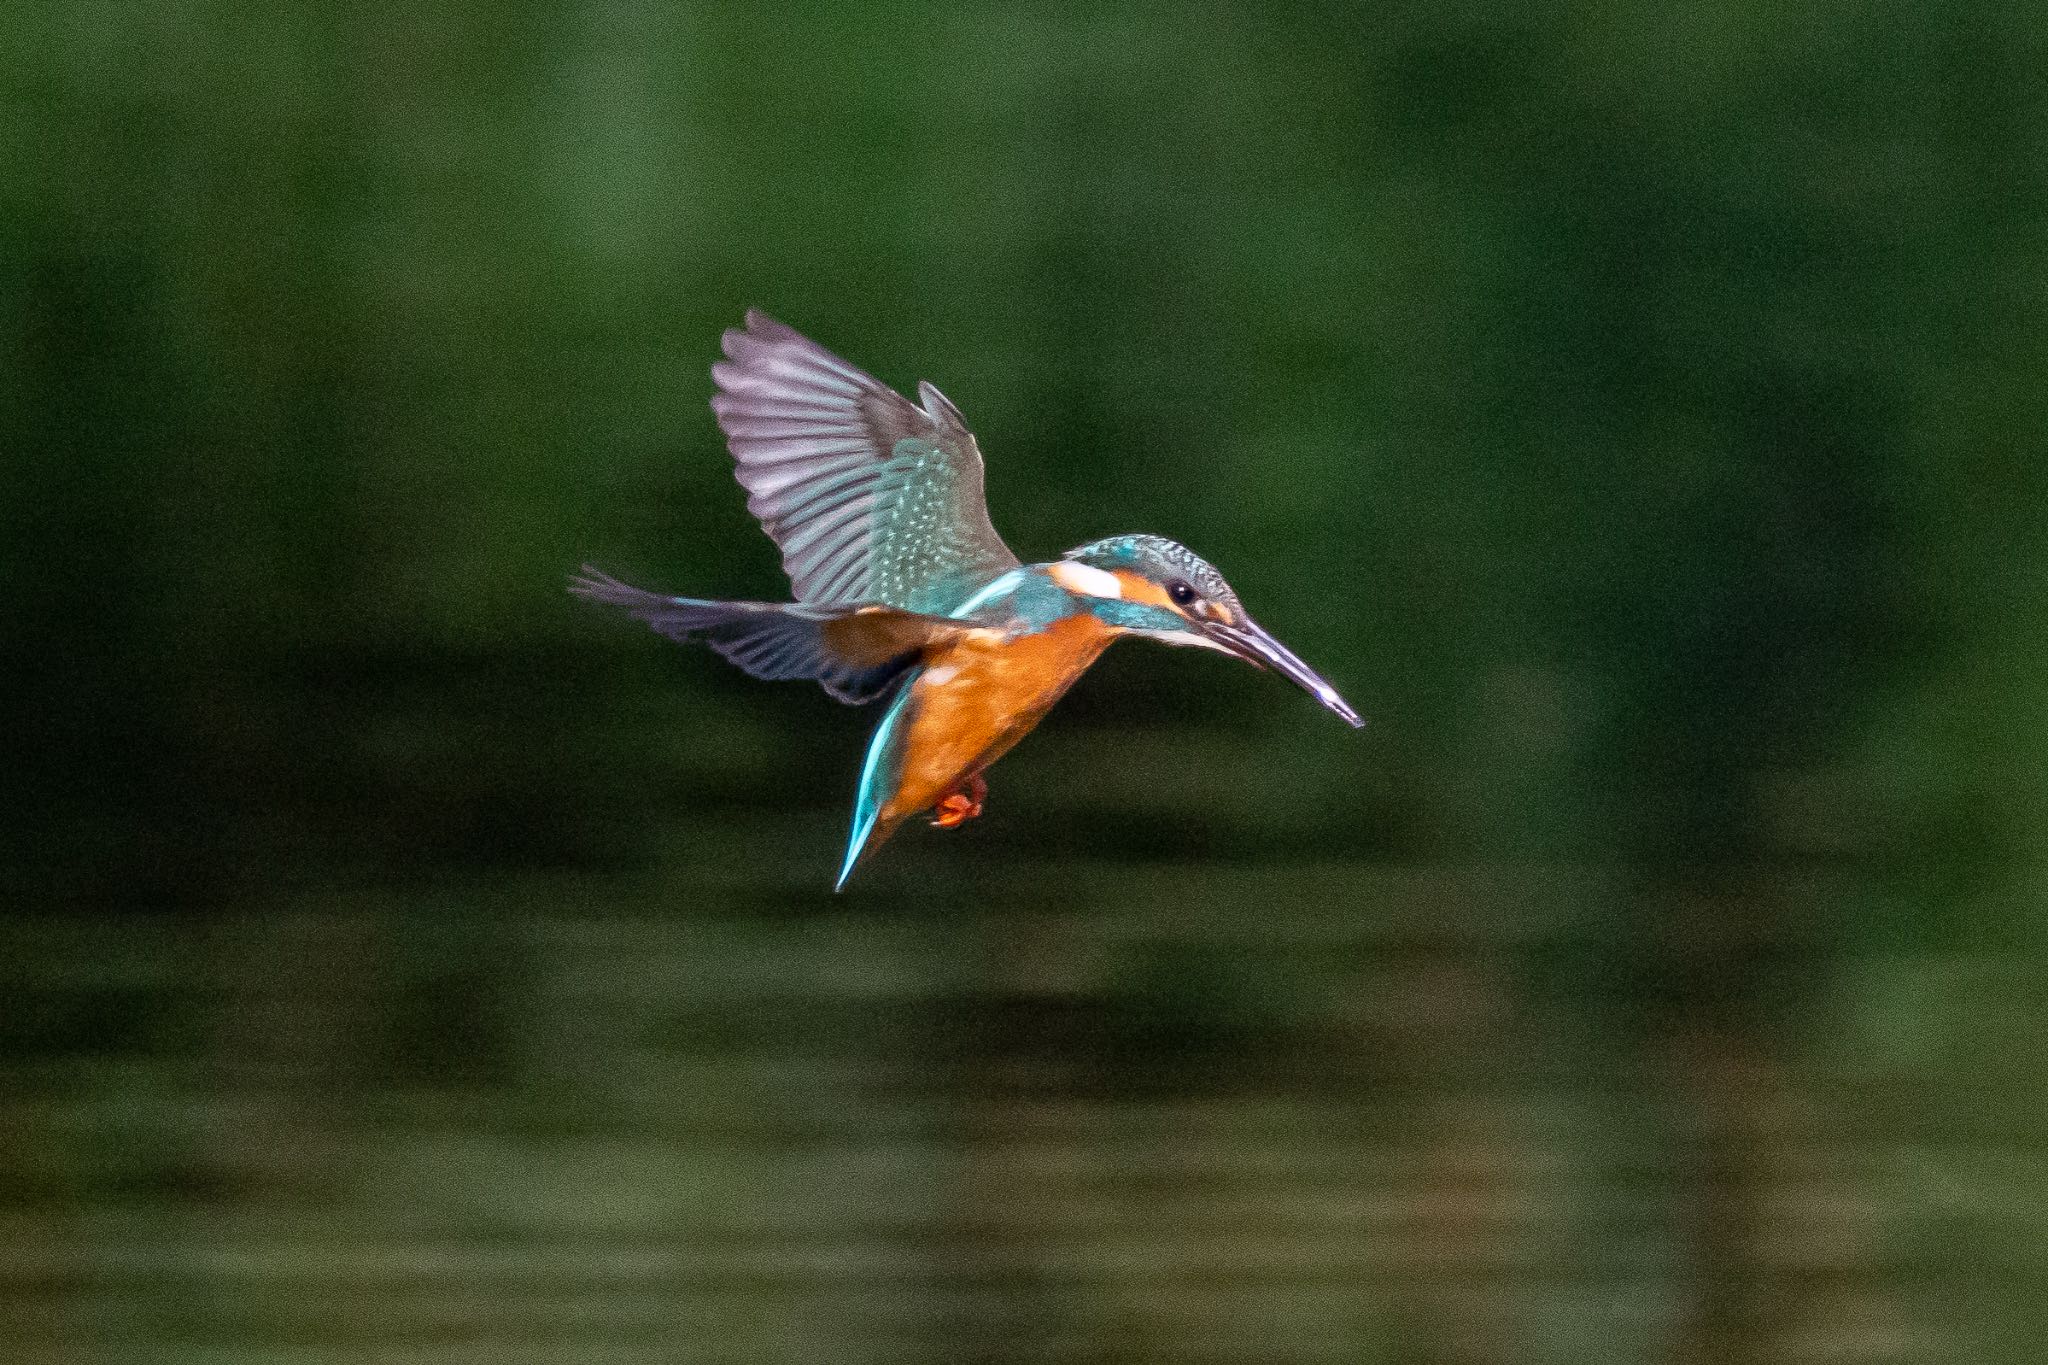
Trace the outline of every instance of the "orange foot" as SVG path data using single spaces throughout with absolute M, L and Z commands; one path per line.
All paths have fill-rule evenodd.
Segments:
M 988 791 L 987 782 L 978 774 L 969 778 L 958 788 L 941 798 L 936 806 L 932 825 L 944 829 L 954 828 L 981 815 Z

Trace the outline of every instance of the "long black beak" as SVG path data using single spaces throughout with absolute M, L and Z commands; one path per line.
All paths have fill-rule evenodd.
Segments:
M 1263 628 L 1248 618 L 1241 617 L 1230 626 L 1210 619 L 1198 623 L 1204 633 L 1227 651 L 1261 668 L 1271 669 L 1294 682 L 1310 693 L 1326 708 L 1355 728 L 1363 727 L 1365 722 L 1331 685 Z

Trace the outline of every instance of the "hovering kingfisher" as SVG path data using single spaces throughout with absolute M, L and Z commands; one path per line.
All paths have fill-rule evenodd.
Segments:
M 835 888 L 908 817 L 935 807 L 934 825 L 951 828 L 980 815 L 987 790 L 982 773 L 1028 732 L 1115 638 L 1129 635 L 1222 651 L 1290 678 L 1355 728 L 1364 721 L 1328 683 L 1251 619 L 1218 571 L 1174 540 L 1138 533 L 1093 541 L 1050 563 L 1022 564 L 994 531 L 985 508 L 982 458 L 960 412 L 932 384 L 921 381 L 917 405 L 780 322 L 750 310 L 744 328 L 725 331 L 712 407 L 726 436 L 750 510 L 777 544 L 796 599 L 789 603 L 736 602 L 665 596 L 637 589 L 586 566 L 571 591 L 627 610 L 671 639 L 701 639 L 753 677 L 814 680 L 841 702 L 860 704 L 894 693 L 865 753 L 848 844 Z

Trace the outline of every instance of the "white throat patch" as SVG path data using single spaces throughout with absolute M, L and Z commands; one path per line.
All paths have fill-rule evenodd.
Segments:
M 1047 575 L 1069 592 L 1082 596 L 1109 599 L 1120 599 L 1123 595 L 1122 585 L 1117 575 L 1076 561 L 1064 560 L 1048 566 Z
M 1171 631 L 1137 630 L 1129 633 L 1173 646 L 1202 648 L 1224 653 L 1236 657 L 1234 651 L 1200 633 L 1191 631 Z

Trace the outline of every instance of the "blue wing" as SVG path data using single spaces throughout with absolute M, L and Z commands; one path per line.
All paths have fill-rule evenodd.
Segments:
M 571 583 L 571 592 L 593 600 L 624 608 L 662 634 L 681 642 L 698 638 L 753 677 L 771 680 L 801 679 L 819 682 L 835 699 L 859 705 L 884 693 L 918 658 L 923 645 L 959 628 L 958 623 L 908 612 L 874 608 L 819 608 L 804 605 L 717 601 L 665 596 L 635 588 L 587 567 Z
M 712 367 L 719 391 L 712 401 L 753 513 L 780 548 L 797 599 L 815 605 L 878 603 L 942 614 L 975 588 L 1019 564 L 987 519 L 981 453 L 957 409 L 930 384 L 920 384 L 918 406 L 778 321 L 750 310 L 744 329 L 728 330 L 722 339 L 728 359 Z

